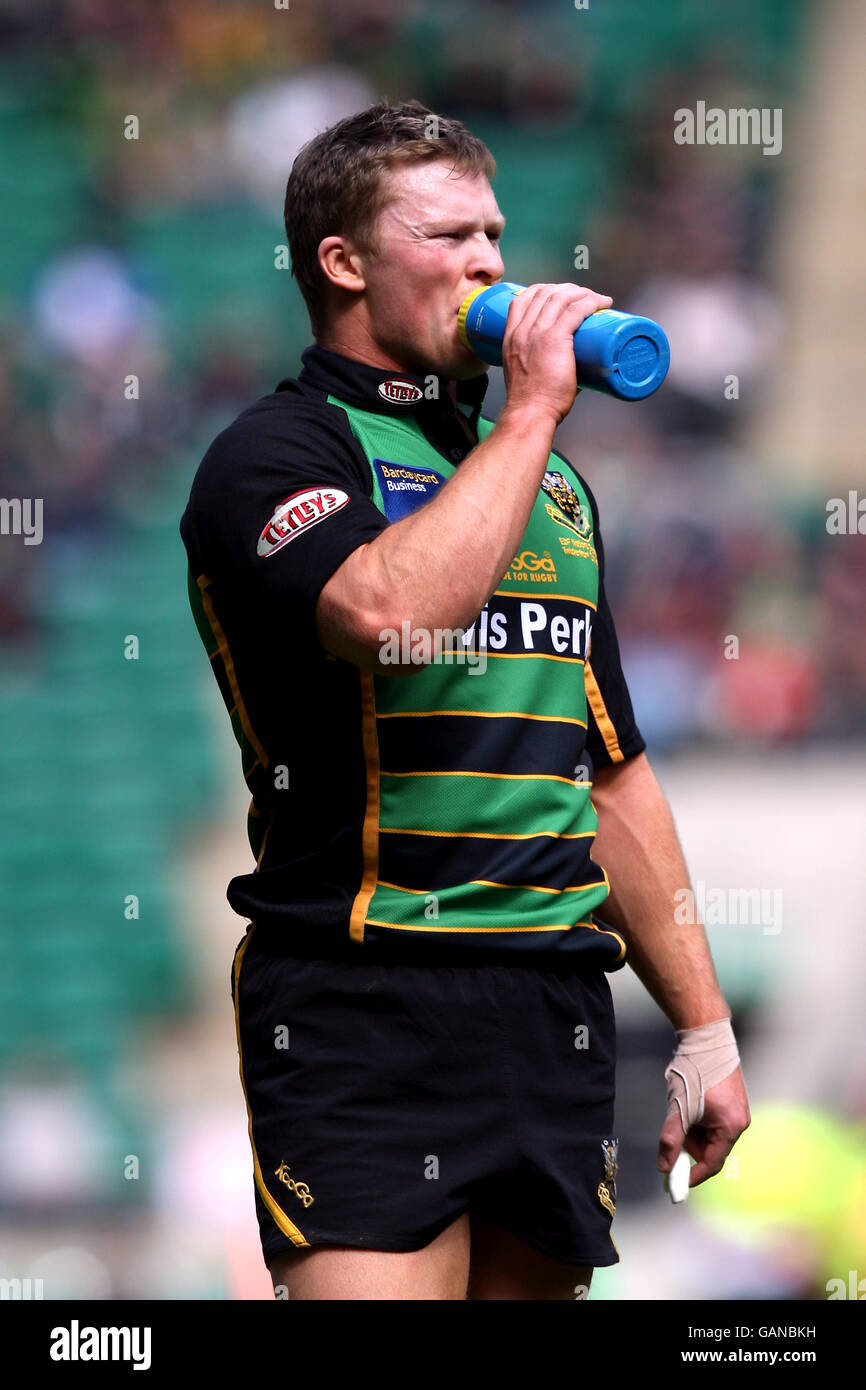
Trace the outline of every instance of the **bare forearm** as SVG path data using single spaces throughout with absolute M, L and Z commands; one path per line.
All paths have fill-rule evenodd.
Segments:
M 574 284 L 536 284 L 519 293 L 510 304 L 502 350 L 507 402 L 492 432 L 469 455 L 432 500 L 348 556 L 323 589 L 317 605 L 317 627 L 325 649 L 368 670 L 378 670 L 385 628 L 401 632 L 403 623 L 428 632 L 469 628 L 507 569 L 524 532 L 541 483 L 556 427 L 572 406 L 577 389 L 573 334 L 589 315 L 611 305 L 611 298 Z M 387 674 L 408 673 L 413 667 L 387 666 Z
M 690 1028 L 727 1016 L 730 1012 L 720 988 L 703 926 L 675 921 L 676 892 L 689 886 L 689 876 L 668 803 L 644 754 L 623 764 L 596 770 L 592 799 L 600 819 L 592 857 L 608 871 L 612 892 L 599 911 L 627 940 L 630 966 L 676 1029 Z
M 374 540 L 355 552 L 332 588 L 323 591 L 319 614 L 320 628 L 332 644 L 346 638 L 337 617 L 352 605 L 357 646 L 345 654 L 360 664 L 364 647 L 369 653 L 381 645 L 383 629 L 400 631 L 402 622 L 429 631 L 470 627 L 507 568 L 525 529 L 547 463 L 557 421 L 549 410 L 506 406 L 491 434 L 466 457 L 459 468 L 429 503 L 386 529 Z

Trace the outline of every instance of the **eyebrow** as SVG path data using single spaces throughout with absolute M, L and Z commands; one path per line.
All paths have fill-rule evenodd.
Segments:
M 440 222 L 433 222 L 425 229 L 429 232 L 437 232 L 472 233 L 476 228 L 477 224 L 472 221 L 459 222 L 444 219 Z M 506 218 L 501 215 L 497 218 L 490 219 L 486 224 L 484 230 L 488 233 L 493 230 L 500 236 L 506 225 Z

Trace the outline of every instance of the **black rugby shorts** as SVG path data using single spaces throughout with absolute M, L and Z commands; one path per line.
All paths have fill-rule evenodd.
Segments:
M 465 1211 L 497 1223 L 546 1255 L 575 1265 L 608 1266 L 620 1260 L 610 1232 L 615 1207 L 617 1142 L 614 1136 L 615 1025 L 610 987 L 604 971 L 578 971 L 571 965 L 547 969 L 521 964 L 411 964 L 290 954 L 263 928 L 250 927 L 235 951 L 232 978 L 241 1073 L 252 1141 L 255 1203 L 265 1264 L 284 1251 L 328 1244 L 403 1253 L 423 1248 Z

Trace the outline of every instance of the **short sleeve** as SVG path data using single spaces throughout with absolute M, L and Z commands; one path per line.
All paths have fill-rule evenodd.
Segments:
M 622 668 L 618 641 L 613 618 L 606 596 L 604 578 L 604 554 L 599 523 L 597 503 L 585 480 L 581 478 L 592 508 L 595 545 L 599 564 L 598 613 L 594 621 L 588 658 L 584 668 L 588 715 L 587 750 L 595 767 L 613 764 L 638 755 L 645 750 L 646 744 L 636 723 L 629 691 Z
M 269 408 L 251 408 L 217 437 L 200 464 L 180 529 L 195 578 L 204 573 L 216 583 L 236 587 L 265 605 L 290 603 L 309 618 L 324 585 L 357 547 L 374 539 L 389 523 L 372 500 L 372 478 L 340 408 L 303 400 Z M 259 404 L 263 407 L 276 399 L 270 396 Z

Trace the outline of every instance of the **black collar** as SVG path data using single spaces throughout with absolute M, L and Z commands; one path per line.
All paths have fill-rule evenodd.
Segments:
M 453 403 L 447 389 L 447 378 L 434 375 L 425 376 L 403 371 L 381 369 L 314 345 L 302 352 L 303 366 L 297 380 L 314 388 L 325 391 L 350 404 L 382 414 L 400 415 L 420 414 L 429 422 L 436 418 L 454 415 Z M 471 420 L 475 424 L 489 381 L 487 371 L 477 377 L 457 383 L 457 402 L 471 407 Z

